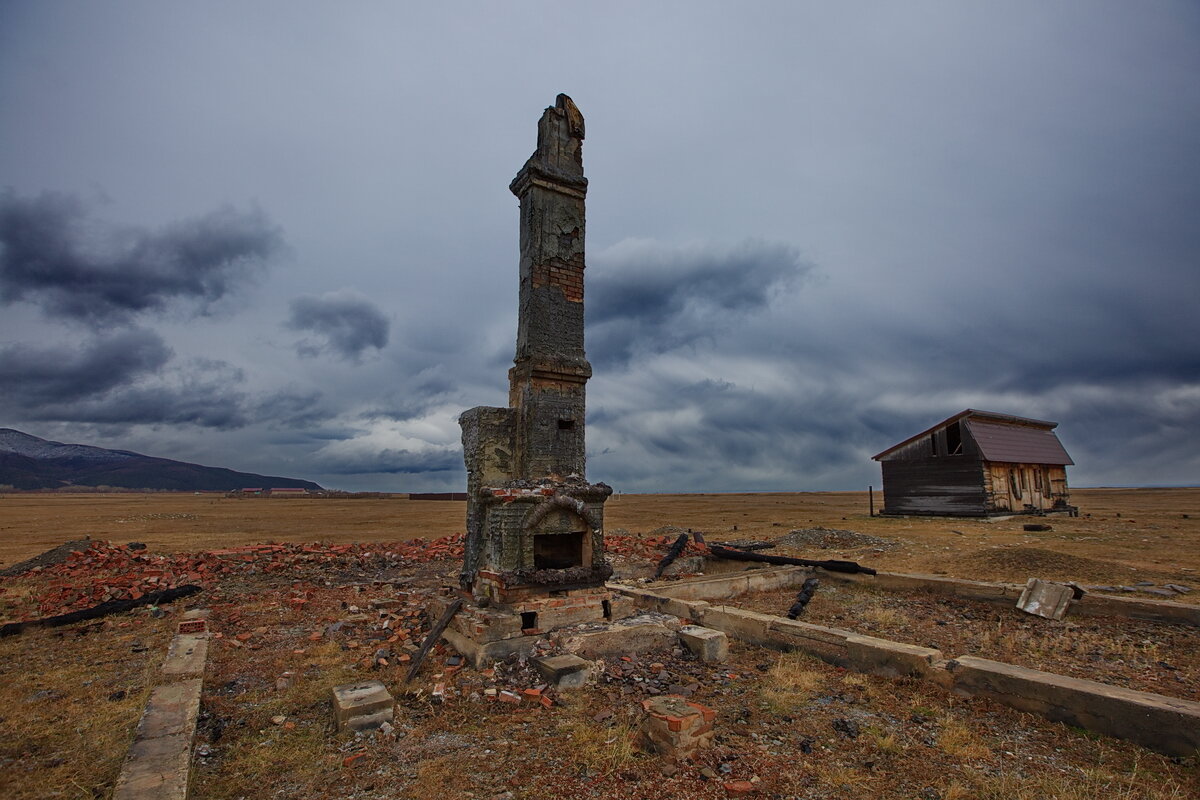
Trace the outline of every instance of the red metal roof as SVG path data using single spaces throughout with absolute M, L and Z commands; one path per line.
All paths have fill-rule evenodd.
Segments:
M 966 409 L 895 445 L 872 457 L 876 460 L 956 421 L 962 420 L 970 429 L 981 450 L 985 460 L 1006 462 L 1069 465 L 1074 464 L 1053 432 L 1058 423 L 975 409 Z
M 983 457 L 986 461 L 1034 464 L 1070 465 L 1074 463 L 1051 428 L 1017 424 L 998 424 L 968 417 L 965 423 L 979 447 Z

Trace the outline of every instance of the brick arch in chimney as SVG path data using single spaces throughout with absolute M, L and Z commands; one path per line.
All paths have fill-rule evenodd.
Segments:
M 587 524 L 590 532 L 598 532 L 603 524 L 587 507 L 582 500 L 562 494 L 557 494 L 536 505 L 526 516 L 522 524 L 524 531 L 531 531 L 539 525 L 549 513 L 555 510 L 565 510 L 575 513 Z

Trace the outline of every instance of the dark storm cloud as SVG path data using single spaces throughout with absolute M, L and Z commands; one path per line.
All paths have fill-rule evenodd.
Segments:
M 210 428 L 237 428 L 248 423 L 245 394 L 235 388 L 245 379 L 241 371 L 223 362 L 207 359 L 192 360 L 183 368 L 167 368 L 172 353 L 155 332 L 133 328 L 97 340 L 82 350 L 68 346 L 45 346 L 12 345 L 0 350 L 0 381 L 6 386 L 0 405 L 6 415 L 14 419 L 124 425 L 185 423 Z
M 626 241 L 595 256 L 588 278 L 587 299 L 589 354 L 598 363 L 626 362 L 637 352 L 661 352 L 705 339 L 729 321 L 769 305 L 773 294 L 805 277 L 813 269 L 791 245 L 750 240 L 731 246 L 709 245 L 670 247 L 650 241 Z
M 722 380 L 689 381 L 664 377 L 646 379 L 643 375 L 629 391 L 608 393 L 632 398 L 627 407 L 615 406 L 589 414 L 589 434 L 596 432 L 606 451 L 592 453 L 590 464 L 595 476 L 619 486 L 631 481 L 649 491 L 803 489 L 819 487 L 861 472 L 865 458 L 884 447 L 890 435 L 873 429 L 872 420 L 879 413 L 869 396 L 856 396 L 836 388 L 815 387 L 788 380 L 784 391 L 766 390 Z
M 95 324 L 126 321 L 141 312 L 162 309 L 175 300 L 195 301 L 204 306 L 225 296 L 238 281 L 246 279 L 248 268 L 258 266 L 282 246 L 281 232 L 258 210 L 242 212 L 228 206 L 154 230 L 103 224 L 91 218 L 91 209 L 76 195 L 48 192 L 26 199 L 9 190 L 0 195 L 0 298 L 9 303 L 24 299 L 40 305 L 46 313 Z
M 450 447 L 418 452 L 405 449 L 386 448 L 355 453 L 341 453 L 318 460 L 315 468 L 331 474 L 346 475 L 371 474 L 413 474 L 463 471 L 461 448 Z
M 105 393 L 150 374 L 164 366 L 171 357 L 171 351 L 157 333 L 143 329 L 131 329 L 93 340 L 83 348 L 64 346 L 39 347 L 21 344 L 9 345 L 0 350 L 0 382 L 4 387 L 2 403 L 10 408 L 32 410 L 49 405 L 59 406 Z
M 388 343 L 390 323 L 386 315 L 365 296 L 351 290 L 341 290 L 318 296 L 304 296 L 292 300 L 287 326 L 294 330 L 311 332 L 325 339 L 324 344 L 315 344 L 307 340 L 299 343 L 296 348 L 301 356 L 312 356 L 330 350 L 350 360 L 358 360 L 367 348 L 383 349 Z
M 254 405 L 252 416 L 276 428 L 308 429 L 329 419 L 334 414 L 322 403 L 323 395 L 320 391 L 304 392 L 282 391 L 270 395 L 257 401 Z
M 100 424 L 137 425 L 187 424 L 204 428 L 224 430 L 242 428 L 251 421 L 245 410 L 246 395 L 217 380 L 193 379 L 181 386 L 163 385 L 124 387 L 102 396 L 88 399 L 69 405 L 50 405 L 44 408 L 45 419 Z

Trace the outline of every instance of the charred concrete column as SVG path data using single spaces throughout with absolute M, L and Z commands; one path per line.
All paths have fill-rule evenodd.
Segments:
M 514 366 L 510 371 L 510 406 L 516 413 L 514 474 L 525 479 L 585 475 L 585 384 L 592 371 L 584 352 L 584 279 L 585 199 L 587 184 L 582 165 L 583 116 L 569 97 L 560 93 L 554 106 L 546 109 L 539 122 L 537 149 L 509 186 L 520 201 L 520 273 L 518 334 Z

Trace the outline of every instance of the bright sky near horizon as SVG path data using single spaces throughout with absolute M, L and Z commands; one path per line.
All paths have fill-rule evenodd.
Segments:
M 967 407 L 1059 421 L 1073 485 L 1197 485 L 1200 469 L 1200 7 L 1193 2 L 931 2 L 589 3 L 59 2 L 6 0 L 0 17 L 0 428 L 366 491 L 450 491 L 464 486 L 457 414 L 474 405 L 504 405 L 516 331 L 518 203 L 506 187 L 535 146 L 537 117 L 563 91 L 587 118 L 587 309 L 589 478 L 626 491 L 841 490 L 880 484 L 873 454 Z

